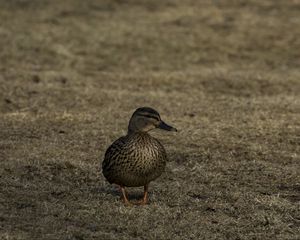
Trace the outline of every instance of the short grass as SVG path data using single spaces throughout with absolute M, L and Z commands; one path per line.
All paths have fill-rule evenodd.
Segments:
M 70 0 L 64 1 L 13 0 L 0 2 L 0 235 L 1 239 L 236 239 L 300 239 L 300 170 L 299 166 L 300 124 L 300 5 L 299 1 L 246 0 L 242 1 L 178 1 L 111 0 L 91 1 Z M 179 129 L 178 134 L 154 131 L 153 135 L 161 140 L 167 150 L 170 159 L 165 173 L 150 185 L 150 204 L 144 207 L 125 207 L 120 200 L 117 189 L 107 183 L 101 173 L 100 168 L 105 150 L 113 140 L 126 133 L 127 123 L 133 111 L 139 106 L 151 106 L 158 110 L 165 121 Z M 129 189 L 133 199 L 142 195 L 142 189 Z

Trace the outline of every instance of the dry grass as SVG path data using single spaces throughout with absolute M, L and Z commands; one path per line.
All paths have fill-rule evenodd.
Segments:
M 0 156 L 0 239 L 259 239 L 299 239 L 300 231 L 299 109 L 300 105 L 300 1 L 249 0 L 245 1 L 148 1 L 136 0 L 124 1 L 62 1 L 12 0 L 0 2 Z M 167 149 L 170 161 L 165 174 L 151 185 L 150 204 L 145 207 L 124 207 L 119 200 L 119 193 L 105 181 L 99 170 L 105 149 L 116 138 L 125 133 L 128 120 L 134 109 L 141 106 L 151 106 L 157 109 L 165 120 L 180 130 L 177 135 L 156 131 L 152 134 L 160 139 Z M 142 189 L 131 189 L 135 197 L 141 194 Z

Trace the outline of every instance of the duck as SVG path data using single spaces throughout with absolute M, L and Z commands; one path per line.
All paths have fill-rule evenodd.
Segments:
M 128 126 L 128 130 L 126 135 L 119 138 L 112 143 L 106 150 L 102 164 L 102 172 L 104 176 L 109 183 L 118 185 L 125 205 L 132 205 L 128 198 L 127 187 L 144 187 L 144 191 L 143 198 L 136 203 L 138 205 L 144 205 L 148 203 L 148 193 L 149 183 L 159 177 L 164 171 L 167 161 L 168 161 L 166 151 L 164 147 L 159 140 L 153 137 L 149 133 L 150 131 L 157 128 L 167 131 L 173 131 L 177 132 L 177 129 L 169 125 L 162 120 L 159 113 L 154 109 L 150 107 L 140 107 L 135 110 L 130 119 Z

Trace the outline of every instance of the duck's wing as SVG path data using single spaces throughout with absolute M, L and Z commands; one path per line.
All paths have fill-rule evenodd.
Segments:
M 105 153 L 104 159 L 102 163 L 102 168 L 103 172 L 108 171 L 116 163 L 118 159 L 122 154 L 124 147 L 126 144 L 126 136 L 122 136 L 124 137 L 121 137 L 112 143 L 108 148 Z

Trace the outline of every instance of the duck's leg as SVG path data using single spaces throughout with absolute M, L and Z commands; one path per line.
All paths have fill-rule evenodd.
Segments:
M 124 186 L 119 186 L 122 193 L 123 199 L 125 205 L 131 205 L 131 204 L 128 199 L 128 195 Z
M 144 186 L 144 193 L 143 198 L 137 203 L 140 205 L 146 205 L 148 202 L 148 184 Z
M 144 186 L 144 193 L 143 200 L 143 204 L 147 204 L 148 202 L 148 184 Z

